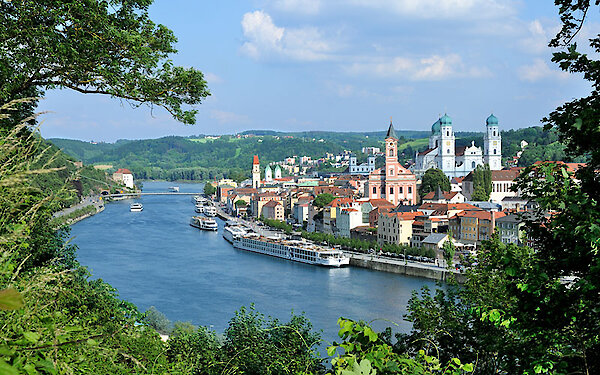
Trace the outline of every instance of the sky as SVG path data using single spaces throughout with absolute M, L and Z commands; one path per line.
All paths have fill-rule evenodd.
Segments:
M 550 0 L 248 0 L 207 1 L 156 0 L 149 10 L 151 18 L 173 30 L 178 39 L 176 47 L 179 52 L 171 58 L 178 65 L 197 68 L 204 73 L 212 95 L 199 106 L 196 126 L 177 123 L 163 108 L 131 107 L 127 102 L 101 95 L 86 95 L 67 90 L 49 90 L 40 105 L 40 111 L 46 111 L 41 128 L 42 136 L 112 142 L 118 139 L 145 139 L 172 135 L 229 134 L 252 129 L 287 131 L 325 130 L 330 131 L 386 131 L 391 116 L 397 130 L 427 130 L 445 112 L 452 118 L 455 131 L 484 131 L 486 117 L 492 112 L 498 117 L 501 130 L 540 125 L 540 119 L 564 102 L 589 94 L 590 85 L 580 77 L 562 72 L 550 60 L 553 51 L 547 45 L 560 26 L 557 10 Z M 598 7 L 577 38 L 583 40 L 598 29 Z

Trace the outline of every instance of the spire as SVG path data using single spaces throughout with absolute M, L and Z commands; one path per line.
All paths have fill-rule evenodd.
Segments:
M 391 138 L 398 139 L 398 138 L 395 132 L 392 122 L 391 117 L 390 120 L 390 124 L 386 135 L 386 139 L 389 138 Z
M 258 164 L 259 164 L 259 162 L 258 155 L 254 155 L 253 161 L 253 165 Z

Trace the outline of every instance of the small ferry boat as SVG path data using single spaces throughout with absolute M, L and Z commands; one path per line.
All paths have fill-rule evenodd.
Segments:
M 171 186 L 173 187 L 169 187 L 169 191 L 172 192 L 179 192 L 179 187 L 177 186 Z
M 349 257 L 344 254 L 341 250 L 320 246 L 312 243 L 298 240 L 285 240 L 277 238 L 266 237 L 253 233 L 237 236 L 233 236 L 233 246 L 239 249 L 263 254 L 290 260 L 310 264 L 332 267 L 339 267 L 349 265 Z
M 134 203 L 130 204 L 130 211 L 133 212 L 139 212 L 143 210 L 143 205 L 140 203 Z
M 217 212 L 216 208 L 215 206 L 207 205 L 208 206 L 204 206 L 203 211 L 204 209 L 204 214 L 209 217 L 213 217 L 216 216 Z
M 190 225 L 192 226 L 203 230 L 216 231 L 218 230 L 218 225 L 216 221 L 214 219 L 205 217 L 197 216 L 193 216 L 190 220 Z
M 195 208 L 195 212 L 198 213 L 203 213 L 204 211 L 204 207 L 206 206 L 200 205 L 196 205 Z
M 227 225 L 227 222 L 225 227 L 224 227 L 222 235 L 224 239 L 233 244 L 233 241 L 235 237 L 239 237 L 247 234 L 248 232 L 245 228 L 239 225 Z

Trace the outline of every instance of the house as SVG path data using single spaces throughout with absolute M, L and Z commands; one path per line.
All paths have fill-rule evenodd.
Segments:
M 360 210 L 353 208 L 343 208 L 337 215 L 336 224 L 337 230 L 337 234 L 342 237 L 349 238 L 351 237 L 351 230 L 359 226 L 363 225 L 362 218 L 362 214 Z
M 114 172 L 112 176 L 114 181 L 121 183 L 127 187 L 128 188 L 133 189 L 134 187 L 134 180 L 132 172 L 127 169 L 123 168 L 121 168 Z
M 271 200 L 262 206 L 262 216 L 265 218 L 275 220 L 284 221 L 284 209 L 283 204 L 279 201 Z
M 512 214 L 496 219 L 496 229 L 498 233 L 501 242 L 507 244 L 511 244 L 524 245 L 528 241 L 522 241 L 525 237 L 525 232 L 524 228 L 525 224 L 523 218 L 526 213 L 522 213 L 518 214 Z
M 496 224 L 496 220 L 507 215 L 503 212 L 497 212 L 480 210 L 478 211 L 463 211 L 450 218 L 449 223 L 449 230 L 453 233 L 454 237 L 462 243 L 478 247 L 483 240 L 489 240 L 494 231 Z
M 423 203 L 464 203 L 465 199 L 464 195 L 460 192 L 455 191 L 447 192 L 442 192 L 439 186 L 436 190 L 428 193 L 423 197 Z
M 419 212 L 393 212 L 380 214 L 377 232 L 377 242 L 381 244 L 386 243 L 409 245 L 411 238 L 413 229 L 412 224 L 417 216 L 423 215 L 423 212 L 417 211 Z
M 276 201 L 283 202 L 283 196 L 272 192 L 261 193 L 255 194 L 251 197 L 250 202 L 250 208 L 252 217 L 257 217 L 264 216 L 262 211 L 265 204 L 266 204 L 270 201 Z
M 461 177 L 453 177 L 451 180 L 451 187 L 450 191 L 455 192 L 462 192 L 462 184 L 464 177 L 465 176 Z

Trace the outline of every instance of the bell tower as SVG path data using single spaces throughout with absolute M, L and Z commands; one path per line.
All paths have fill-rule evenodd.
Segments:
M 502 170 L 501 159 L 501 137 L 499 129 L 498 120 L 492 113 L 486 120 L 486 132 L 484 136 L 484 163 L 489 165 L 491 170 Z
M 260 186 L 260 166 L 259 162 L 258 155 L 254 155 L 252 169 L 252 187 L 255 188 L 259 188 Z

